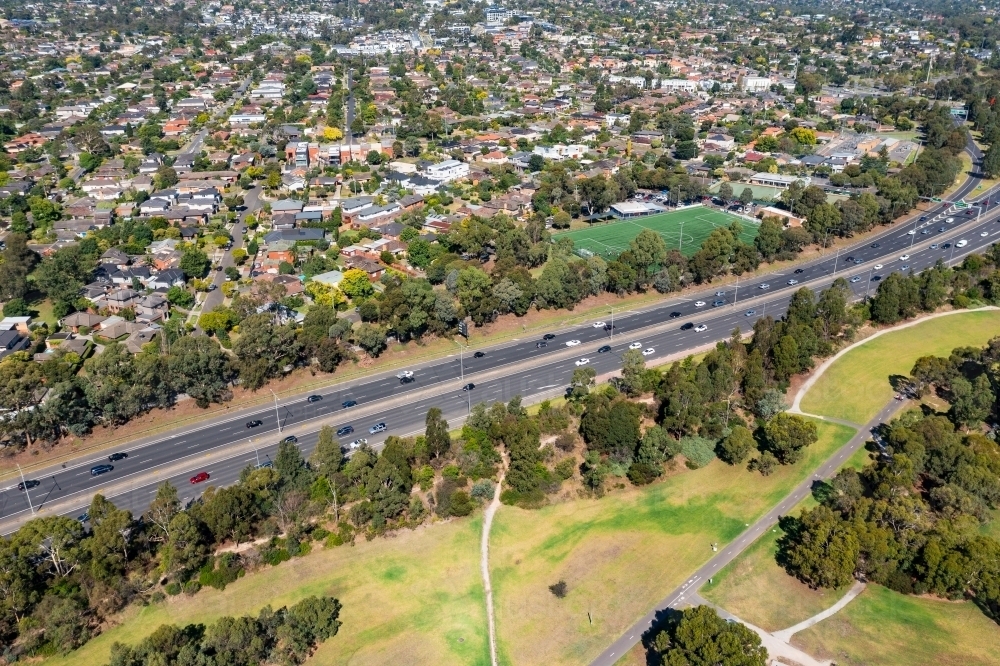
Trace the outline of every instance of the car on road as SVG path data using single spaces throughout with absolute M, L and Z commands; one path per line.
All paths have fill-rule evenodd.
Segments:
M 756 315 L 756 311 L 752 309 L 751 310 L 747 310 L 745 313 L 745 317 L 749 317 L 754 316 Z
M 794 279 L 789 279 L 787 282 L 788 285 L 793 285 L 798 284 L 798 280 L 793 278 Z
M 804 269 L 800 268 L 798 268 L 794 270 L 794 274 L 802 274 L 804 271 Z
M 653 348 L 647 348 L 642 351 L 642 355 L 645 356 L 649 356 L 655 353 L 655 349 Z
M 258 427 L 262 425 L 262 421 L 260 420 L 252 420 L 248 422 L 247 421 L 246 426 L 248 429 Z
M 608 345 L 604 345 L 597 350 L 598 353 L 607 353 L 611 351 L 611 347 Z
M 17 486 L 18 490 L 22 491 L 33 488 L 39 486 L 42 482 L 32 479 L 30 479 L 23 482 L 18 483 Z
M 110 462 L 115 462 L 126 459 L 128 457 L 128 453 L 124 452 L 118 452 L 111 454 L 108 458 Z
M 593 324 L 592 327 L 596 329 L 600 328 L 604 328 L 606 325 L 606 323 L 602 321 L 598 321 Z
M 342 403 L 342 408 L 348 408 L 356 406 L 358 404 L 357 401 L 353 400 L 347 400 Z
M 766 290 L 770 288 L 770 285 L 767 283 L 763 283 L 759 285 L 758 288 L 762 290 Z
M 719 307 L 725 305 L 725 301 L 723 300 L 714 300 L 712 304 L 713 307 Z
M 899 257 L 900 262 L 901 261 L 906 261 L 911 257 L 907 254 L 904 254 Z
M 352 450 L 356 449 L 365 444 L 367 444 L 367 438 L 360 438 L 351 442 L 348 446 L 349 449 Z
M 863 263 L 863 259 L 859 258 L 855 258 L 853 262 L 853 263 L 857 265 Z
M 556 336 L 555 334 L 547 333 L 548 334 L 543 335 L 543 340 L 551 340 L 555 338 Z
M 880 247 L 880 243 L 876 242 L 870 245 L 870 249 L 871 248 L 875 249 Z
M 205 481 L 210 478 L 210 474 L 203 471 L 190 478 L 190 484 L 197 484 Z
M 547 343 L 545 341 L 541 341 L 536 343 L 536 348 L 538 348 L 538 349 L 547 347 Z
M 932 244 L 927 248 L 931 250 L 938 249 L 939 245 L 936 243 Z
M 290 435 L 285 437 L 281 440 L 281 443 L 296 443 L 298 442 L 298 438 L 294 435 Z
M 323 399 L 323 396 L 316 394 L 308 396 L 307 401 L 308 403 L 312 403 L 320 401 Z
M 641 349 L 642 347 L 642 343 L 637 341 L 630 344 L 628 348 L 631 350 Z
M 873 266 L 874 270 L 879 270 L 883 268 L 883 265 L 881 264 L 876 264 Z
M 413 371 L 406 370 L 401 372 L 397 373 L 396 377 L 402 381 L 405 381 L 413 378 L 414 375 Z
M 369 434 L 376 434 L 382 432 L 384 432 L 387 428 L 384 422 L 380 422 L 369 428 Z
M 350 425 L 346 425 L 339 428 L 336 432 L 337 436 L 341 437 L 345 436 L 354 432 L 354 428 Z
M 668 316 L 669 319 L 678 318 L 682 316 L 682 313 L 678 311 L 672 311 Z
M 937 230 L 938 232 L 939 233 L 943 233 L 945 231 L 945 227 L 941 227 Z
M 475 388 L 475 384 L 470 382 L 470 383 L 465 384 L 463 387 L 463 391 L 470 391 L 474 389 Z
M 919 219 L 920 222 L 925 221 L 927 220 L 927 216 L 921 216 Z
M 83 523 L 87 523 L 90 519 L 89 512 L 84 512 L 84 513 L 80 515 L 76 518 L 78 522 Z
M 576 366 L 583 366 L 589 364 L 590 360 L 589 358 L 581 358 L 574 362 Z
M 942 249 L 947 249 L 951 247 L 951 243 L 945 243 L 941 245 Z
M 965 247 L 968 243 L 968 241 L 964 239 L 961 239 L 955 243 L 955 247 L 960 248 Z
M 715 296 L 720 297 L 725 296 L 726 292 L 724 290 L 720 290 L 715 293 Z
M 980 233 L 981 238 L 982 237 L 986 237 L 990 234 L 989 233 L 988 231 L 984 231 Z
M 485 357 L 486 353 L 481 351 L 478 351 L 473 354 L 474 359 L 475 358 L 481 358 Z
M 949 217 L 945 220 L 947 224 L 951 224 L 954 222 L 954 218 L 953 217 Z
M 703 332 L 707 330 L 708 328 L 706 324 L 701 324 L 697 326 L 694 329 L 695 332 Z
M 916 235 L 917 231 L 914 229 L 907 232 L 907 235 Z
M 855 283 L 860 282 L 862 278 L 858 276 L 854 276 L 850 278 L 849 282 L 851 283 Z
M 853 262 L 855 258 L 852 256 L 848 256 L 846 259 L 847 262 Z
M 565 346 L 570 347 L 572 347 L 577 346 L 581 344 L 581 341 L 577 339 L 572 339 L 574 340 L 570 340 L 566 341 Z
M 214 284 L 210 284 L 208 288 L 208 291 L 213 291 L 217 289 L 218 287 L 217 285 L 213 283 Z
M 922 234 L 920 235 L 926 235 L 930 233 L 931 232 L 927 229 L 922 229 L 920 233 Z
M 971 216 L 974 214 L 972 210 L 966 210 L 965 215 L 967 216 Z
M 256 465 L 256 469 L 273 468 L 274 464 L 272 460 L 266 460 L 257 464 Z
M 693 328 L 694 328 L 694 324 L 690 322 L 687 322 L 680 327 L 680 330 L 689 330 Z
M 707 304 L 706 303 L 705 301 L 699 301 L 701 300 L 694 302 L 694 306 L 697 308 L 703 307 Z
M 881 275 L 874 275 L 871 277 L 871 281 L 873 282 L 877 282 L 883 279 Z

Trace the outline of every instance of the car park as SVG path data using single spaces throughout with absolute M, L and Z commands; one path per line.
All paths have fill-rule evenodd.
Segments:
M 653 348 L 647 348 L 642 351 L 642 355 L 645 356 L 649 356 L 655 353 L 655 349 Z
M 576 366 L 583 366 L 589 364 L 590 360 L 589 358 L 581 358 L 574 362 Z
M 210 474 L 203 471 L 190 478 L 190 484 L 197 484 L 205 481 L 210 478 Z
M 369 434 L 376 434 L 382 432 L 384 432 L 387 428 L 384 422 L 380 422 L 369 428 Z
M 678 311 L 672 311 L 668 316 L 669 319 L 678 318 L 682 316 L 682 313 Z
M 593 324 L 592 327 L 596 329 L 599 328 L 604 328 L 606 325 L 606 323 L 602 321 L 598 321 Z
M 473 354 L 474 359 L 475 358 L 481 358 L 485 357 L 486 353 L 481 351 L 478 351 Z
M 18 483 L 17 486 L 18 490 L 22 491 L 33 488 L 39 486 L 42 482 L 32 479 L 30 479 L 23 482 Z
M 705 301 L 699 301 L 701 300 L 694 302 L 694 306 L 697 308 L 703 307 L 707 304 L 706 303 Z
M 694 328 L 695 332 L 703 332 L 707 330 L 708 328 L 706 324 L 700 324 Z
M 475 388 L 475 384 L 470 382 L 470 383 L 465 384 L 463 387 L 463 391 L 470 391 L 474 389 Z
M 126 459 L 128 457 L 128 453 L 124 452 L 116 452 L 118 453 L 111 454 L 108 458 L 110 462 L 115 462 Z
M 581 341 L 577 339 L 572 339 L 574 340 L 570 340 L 566 341 L 565 345 L 568 347 L 572 347 L 577 346 L 581 344 Z
M 608 345 L 604 345 L 597 350 L 598 353 L 607 353 L 611 351 L 611 347 Z
M 321 401 L 323 397 L 320 395 L 310 395 L 307 399 L 307 403 L 312 403 L 316 402 Z
M 358 404 L 357 401 L 353 400 L 347 400 L 342 403 L 342 408 L 348 408 L 356 406 Z
M 341 437 L 345 436 L 354 432 L 354 428 L 350 425 L 346 425 L 339 428 L 336 432 L 337 436 Z
M 680 330 L 689 330 L 693 328 L 694 328 L 694 324 L 690 322 L 687 322 L 680 327 Z
M 297 437 L 293 435 L 289 435 L 282 439 L 280 443 L 295 443 L 299 442 Z
M 247 421 L 246 426 L 248 429 L 258 427 L 263 424 L 261 420 L 252 420 L 248 422 Z

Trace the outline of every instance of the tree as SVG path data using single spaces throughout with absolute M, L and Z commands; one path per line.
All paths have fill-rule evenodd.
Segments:
M 653 642 L 654 648 L 661 652 L 663 666 L 764 666 L 768 661 L 768 653 L 757 634 L 740 622 L 728 622 L 719 617 L 715 610 L 708 606 L 702 605 L 685 609 L 669 620 L 666 630 L 657 635 Z
M 596 371 L 591 367 L 581 367 L 574 370 L 571 380 L 570 398 L 574 400 L 581 400 L 589 394 L 589 389 L 593 386 L 596 375 Z
M 749 187 L 745 187 L 741 193 L 739 199 L 740 203 L 745 206 L 752 203 L 754 201 L 754 197 L 753 190 Z
M 386 348 L 387 342 L 387 336 L 384 328 L 380 326 L 370 324 L 366 322 L 361 324 L 355 332 L 354 337 L 357 344 L 369 354 L 376 357 Z
M 335 435 L 333 428 L 327 424 L 320 429 L 316 448 L 311 458 L 311 462 L 320 474 L 330 479 L 342 466 L 344 457 L 340 444 Z
M 734 200 L 734 192 L 731 184 L 727 180 L 720 185 L 718 192 L 719 197 L 725 205 L 727 205 Z
M 810 585 L 816 587 L 836 588 L 850 583 L 857 568 L 860 551 L 860 543 L 850 524 L 843 520 L 828 507 L 822 505 L 810 510 L 804 510 L 798 519 L 785 518 L 786 533 L 779 541 L 779 555 L 789 573 Z
M 732 465 L 742 464 L 748 457 L 750 453 L 755 447 L 756 443 L 750 430 L 741 425 L 737 425 L 732 430 L 728 436 L 719 444 L 719 457 L 724 461 Z
M 988 178 L 994 178 L 1000 175 L 1000 143 L 994 143 L 987 149 L 982 162 L 982 170 L 984 175 Z
M 667 259 L 667 247 L 661 235 L 649 229 L 645 229 L 629 242 L 633 266 L 642 278 L 647 278 L 656 272 Z
M 251 490 L 243 484 L 218 488 L 209 488 L 203 496 L 203 504 L 199 507 L 198 516 L 203 520 L 218 543 L 230 538 L 238 546 L 240 542 L 253 534 L 255 526 L 260 517 L 259 508 Z
M 180 504 L 176 487 L 165 481 L 158 486 L 155 497 L 144 515 L 162 534 L 157 539 L 167 541 L 170 537 L 170 524 L 179 511 Z
M 767 450 L 774 454 L 782 464 L 793 464 L 799 460 L 803 454 L 804 449 L 818 440 L 816 424 L 797 415 L 785 413 L 779 413 L 764 425 L 764 430 Z
M 20 299 L 27 295 L 29 287 L 27 277 L 37 264 L 38 256 L 34 251 L 27 247 L 27 236 L 21 233 L 10 233 L 5 240 L 7 248 L 0 253 L 0 301 L 6 302 L 15 299 Z
M 89 547 L 91 572 L 100 580 L 108 581 L 122 574 L 127 567 L 131 542 L 133 518 L 131 512 L 119 509 L 98 493 L 93 499 L 88 512 L 92 529 L 92 536 L 86 542 Z
M 283 439 L 279 444 L 275 457 L 274 467 L 284 488 L 288 489 L 305 490 L 312 482 L 312 475 L 305 461 L 297 444 Z
M 200 279 L 206 276 L 211 266 L 211 261 L 205 252 L 198 248 L 193 246 L 186 249 L 181 256 L 179 264 L 179 268 L 184 272 L 186 276 Z
M 230 358 L 220 347 L 216 341 L 206 336 L 185 336 L 174 342 L 170 349 L 167 359 L 171 385 L 176 392 L 186 394 L 195 400 L 200 407 L 204 408 L 213 402 L 220 403 L 231 399 L 231 384 L 236 377 Z
M 186 289 L 180 286 L 175 285 L 170 287 L 167 293 L 167 299 L 170 304 L 185 309 L 189 309 L 193 306 L 195 299 L 193 295 Z
M 635 396 L 641 394 L 643 387 L 643 376 L 645 372 L 645 360 L 640 350 L 627 350 L 623 356 L 623 366 L 621 376 L 622 389 L 630 396 Z
M 241 380 L 244 386 L 252 390 L 256 390 L 263 386 L 267 380 L 279 376 L 285 372 L 286 367 L 299 361 L 302 346 L 292 325 L 276 325 L 271 314 L 267 312 L 246 317 L 240 324 L 240 335 L 233 347 Z
M 435 407 L 428 410 L 425 420 L 425 438 L 428 454 L 434 459 L 438 459 L 449 451 L 451 447 L 451 441 L 447 421 L 442 418 L 442 412 L 439 408 Z
M 375 292 L 366 272 L 360 269 L 350 269 L 344 272 L 343 277 L 339 285 L 340 290 L 353 300 L 368 298 Z
M 175 170 L 171 167 L 163 165 L 156 170 L 154 177 L 154 184 L 157 189 L 164 189 L 172 187 L 179 182 L 179 178 Z

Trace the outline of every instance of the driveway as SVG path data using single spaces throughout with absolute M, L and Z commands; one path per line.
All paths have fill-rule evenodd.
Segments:
M 244 200 L 245 210 L 241 212 L 238 220 L 234 225 L 231 233 L 233 240 L 232 248 L 225 252 L 220 262 L 223 270 L 214 272 L 212 284 L 216 286 L 215 290 L 208 292 L 202 306 L 202 312 L 209 312 L 223 303 L 224 297 L 221 287 L 226 280 L 225 267 L 234 266 L 233 250 L 243 247 L 243 238 L 246 227 L 244 222 L 247 216 L 260 209 L 261 205 L 259 197 L 262 189 L 258 186 L 244 193 Z M 251 257 L 247 260 L 252 264 L 253 258 Z

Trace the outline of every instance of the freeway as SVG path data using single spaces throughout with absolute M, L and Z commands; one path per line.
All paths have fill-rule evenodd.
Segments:
M 317 393 L 323 399 L 308 403 L 304 395 L 245 410 L 146 443 L 107 451 L 127 451 L 130 455 L 107 474 L 91 477 L 90 467 L 107 461 L 104 455 L 85 457 L 66 465 L 33 470 L 29 476 L 42 483 L 27 494 L 13 486 L 0 490 L 0 532 L 10 532 L 41 506 L 69 514 L 87 505 L 97 491 L 138 513 L 147 507 L 151 490 L 162 478 L 182 482 L 199 471 L 210 472 L 213 484 L 232 483 L 247 462 L 248 437 L 254 439 L 262 456 L 272 455 L 281 430 L 294 429 L 306 454 L 314 444 L 319 421 L 355 427 L 357 432 L 342 439 L 345 444 L 375 423 L 386 422 L 386 431 L 368 439 L 375 446 L 387 436 L 409 434 L 421 430 L 425 411 L 438 405 L 450 419 L 460 418 L 474 402 L 563 393 L 578 360 L 585 357 L 600 375 L 620 369 L 622 355 L 632 341 L 654 349 L 653 360 L 728 338 L 735 327 L 748 331 L 759 316 L 781 316 L 793 291 L 803 286 L 822 289 L 836 277 L 859 278 L 850 285 L 858 299 L 890 270 L 920 270 L 939 260 L 951 261 L 996 242 L 1000 233 L 998 202 L 991 197 L 980 220 L 943 206 L 918 215 L 844 251 L 802 265 L 793 272 L 769 273 L 735 287 L 686 295 L 641 311 L 615 313 L 613 331 L 589 324 L 556 332 L 545 348 L 537 347 L 538 339 L 522 339 L 484 350 L 480 359 L 467 352 L 413 367 L 416 381 L 403 384 L 390 373 L 378 373 L 359 381 L 335 384 Z M 956 199 L 976 191 L 978 180 L 972 178 L 951 198 Z M 706 325 L 706 331 L 680 330 L 687 323 Z M 959 249 L 949 239 L 960 237 L 968 243 Z M 477 384 L 470 393 L 461 389 L 469 380 Z M 611 351 L 597 354 L 598 346 L 610 345 Z M 580 345 L 569 349 L 564 343 L 579 339 Z M 350 400 L 358 405 L 345 409 L 341 404 Z M 256 420 L 262 424 L 248 429 L 246 423 Z

